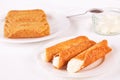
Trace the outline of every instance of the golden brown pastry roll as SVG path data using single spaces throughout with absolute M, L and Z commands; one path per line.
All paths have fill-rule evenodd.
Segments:
M 50 27 L 47 21 L 46 15 L 43 10 L 35 9 L 37 10 L 13 10 L 9 11 L 6 17 L 5 23 L 4 26 L 4 36 L 8 38 L 34 38 L 39 37 L 46 36 L 50 34 Z
M 84 68 L 91 64 L 97 60 L 103 57 L 112 50 L 109 46 L 108 48 L 107 40 L 104 40 L 100 42 L 86 50 L 79 54 L 75 57 L 70 60 L 67 65 L 67 71 L 70 72 L 77 72 L 83 68 Z
M 84 41 L 76 45 L 72 46 L 71 47 L 56 54 L 53 59 L 53 63 L 54 67 L 56 67 L 58 69 L 62 68 L 65 64 L 66 65 L 69 60 L 77 55 L 83 51 L 94 45 L 95 43 L 96 42 L 90 40 L 88 41 Z
M 83 68 L 84 68 L 91 64 L 97 60 L 103 57 L 112 50 L 109 46 L 108 48 L 107 40 L 104 40 L 100 42 L 91 47 L 79 54 L 75 57 L 70 60 L 67 65 L 67 71 L 70 72 L 77 72 Z
M 47 62 L 49 62 L 53 59 L 53 55 L 54 56 L 61 51 L 62 51 L 69 48 L 74 45 L 76 45 L 82 42 L 90 40 L 85 36 L 79 36 L 74 38 L 73 38 L 59 43 L 50 47 L 46 48 L 46 53 L 45 51 L 44 57 Z

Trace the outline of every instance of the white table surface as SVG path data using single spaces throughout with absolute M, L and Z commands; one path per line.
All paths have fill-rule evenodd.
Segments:
M 68 79 L 61 79 L 61 78 L 49 75 L 46 74 L 39 66 L 36 61 L 36 58 L 40 51 L 40 50 L 43 46 L 44 45 L 51 41 L 57 39 L 55 38 L 60 38 L 64 37 L 77 35 L 80 33 L 79 30 L 73 29 L 73 25 L 71 25 L 71 28 L 67 31 L 65 31 L 66 35 L 62 35 L 50 40 L 41 42 L 25 44 L 17 44 L 2 42 L 0 42 L 0 80 L 70 80 Z M 0 15 L 5 13 L 12 9 L 32 9 L 41 8 L 45 10 L 52 11 L 54 11 L 62 13 L 66 15 L 76 14 L 77 13 L 82 12 L 88 9 L 93 8 L 111 7 L 115 7 L 120 8 L 120 1 L 118 0 L 0 0 Z M 105 76 L 95 77 L 93 78 L 89 78 L 89 80 L 107 80 L 120 80 L 120 71 L 119 69 L 117 70 L 111 74 L 109 74 Z M 88 80 L 87 78 L 82 79 L 84 80 Z

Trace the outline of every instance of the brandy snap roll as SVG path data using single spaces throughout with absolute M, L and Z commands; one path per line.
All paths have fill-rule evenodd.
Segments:
M 85 36 L 80 36 L 73 38 L 59 43 L 50 47 L 46 48 L 45 54 L 42 56 L 46 59 L 44 60 L 48 62 L 52 61 L 53 57 L 58 53 L 61 51 L 62 51 L 71 47 L 71 46 L 79 44 L 81 42 L 88 41 L 89 39 Z
M 4 30 L 4 37 L 9 38 L 37 38 L 50 35 L 50 27 L 47 20 L 47 16 L 43 10 L 39 9 L 34 9 L 36 10 L 13 10 L 9 11 L 5 19 Z
M 84 68 L 91 64 L 97 60 L 103 57 L 112 50 L 109 46 L 108 48 L 107 40 L 104 40 L 100 42 L 91 47 L 79 54 L 75 57 L 70 60 L 67 65 L 67 71 L 70 72 L 77 72 L 83 68 Z
M 77 45 L 71 47 L 56 54 L 53 59 L 53 66 L 57 68 L 58 69 L 62 68 L 65 64 L 66 65 L 69 60 L 77 55 L 83 51 L 94 45 L 96 43 L 94 41 L 88 40 L 90 41 L 85 41 L 80 43 Z

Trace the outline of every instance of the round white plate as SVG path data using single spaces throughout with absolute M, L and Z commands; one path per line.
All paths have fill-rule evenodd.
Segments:
M 40 65 L 46 72 L 47 73 L 50 75 L 52 74 L 53 75 L 61 77 L 74 78 L 81 78 L 90 77 L 97 76 L 103 74 L 110 73 L 108 72 L 113 71 L 114 68 L 115 70 L 118 65 L 118 57 L 117 59 L 118 54 L 117 53 L 116 55 L 117 51 L 116 52 L 113 45 L 112 47 L 113 51 L 106 55 L 105 58 L 100 59 L 95 62 L 82 70 L 76 73 L 69 73 L 65 70 L 61 70 L 55 69 L 51 63 L 48 63 L 43 60 L 41 55 L 44 53 L 45 49 L 46 48 L 55 44 L 61 42 L 65 40 L 69 39 L 71 38 L 65 38 L 61 39 L 55 40 L 51 42 L 46 45 L 45 46 L 43 50 L 41 52 L 38 58 L 39 63 Z
M 0 29 L 1 27 L 0 32 L 0 41 L 8 42 L 13 43 L 26 43 L 37 42 L 47 40 L 53 38 L 57 36 L 59 36 L 59 34 L 68 29 L 70 25 L 69 21 L 66 17 L 65 15 L 59 13 L 53 12 L 46 12 L 47 14 L 47 18 L 48 22 L 50 25 L 50 35 L 48 36 L 37 38 L 31 38 L 17 39 L 13 39 L 5 38 L 3 35 L 4 29 L 3 31 L 4 23 L 4 17 L 6 16 L 2 17 L 4 16 L 0 16 L 1 17 L 0 20 L 1 20 L 0 23 Z

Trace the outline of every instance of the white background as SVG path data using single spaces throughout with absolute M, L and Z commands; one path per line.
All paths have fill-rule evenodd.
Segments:
M 12 44 L 8 43 L 0 42 L 0 80 L 57 80 L 61 78 L 58 78 L 52 77 L 48 75 L 41 69 L 40 68 L 36 62 L 36 56 L 40 51 L 40 50 L 43 46 L 43 45 L 47 43 L 47 41 L 43 42 L 26 44 Z M 47 11 L 54 11 L 62 13 L 66 15 L 69 15 L 78 13 L 83 12 L 89 9 L 93 8 L 97 8 L 112 7 L 120 8 L 120 0 L 0 0 L 0 16 L 3 14 L 7 13 L 9 10 L 16 9 L 43 9 Z M 105 79 L 114 80 L 120 80 L 120 73 L 119 71 L 112 74 L 113 75 L 108 75 L 103 78 Z M 95 80 L 99 80 L 96 78 L 92 79 Z M 88 79 L 83 79 L 86 80 Z M 63 80 L 62 78 L 61 80 Z

